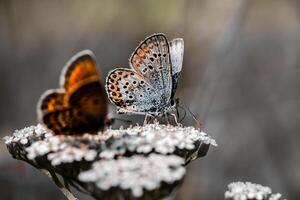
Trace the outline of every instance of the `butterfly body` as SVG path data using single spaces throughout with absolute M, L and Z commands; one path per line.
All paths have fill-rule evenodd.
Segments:
M 179 75 L 181 68 L 183 57 L 183 40 L 178 38 L 169 43 L 165 35 L 158 33 L 150 36 L 140 43 L 131 56 L 129 60 L 131 69 L 119 68 L 111 71 L 107 77 L 106 84 L 106 90 L 111 102 L 117 106 L 119 113 L 150 114 L 156 116 L 162 116 L 172 111 L 175 107 L 174 95 L 176 90 Z
M 38 117 L 40 121 L 57 134 L 82 134 L 86 132 L 93 133 L 104 127 L 107 114 L 107 109 L 104 90 L 103 90 L 93 53 L 89 50 L 85 50 L 75 55 L 67 64 L 63 70 L 61 77 L 60 84 L 61 88 L 47 91 L 42 95 L 38 104 Z

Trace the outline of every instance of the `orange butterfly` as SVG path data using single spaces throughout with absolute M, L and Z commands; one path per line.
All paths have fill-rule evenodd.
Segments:
M 100 75 L 97 69 L 97 67 L 94 54 L 90 50 L 85 50 L 78 53 L 70 59 L 62 71 L 60 79 L 60 89 L 49 90 L 44 93 L 40 98 L 37 109 L 39 121 L 41 122 L 57 134 L 82 134 L 86 132 L 94 133 L 105 126 L 107 114 L 107 105 L 103 86 L 100 80 Z

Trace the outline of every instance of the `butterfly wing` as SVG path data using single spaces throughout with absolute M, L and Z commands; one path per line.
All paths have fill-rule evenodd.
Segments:
M 111 71 L 107 77 L 106 84 L 106 90 L 109 98 L 118 108 L 118 113 L 130 113 L 143 114 L 147 113 L 157 115 L 161 112 L 159 109 L 163 101 L 162 97 L 153 86 L 138 73 L 130 69 L 123 69 L 119 68 Z
M 179 76 L 182 69 L 183 58 L 184 50 L 184 42 L 182 38 L 175 38 L 177 39 L 173 39 L 169 44 L 170 48 L 170 54 L 172 66 L 172 89 L 171 100 L 174 97 L 177 87 Z
M 57 116 L 62 114 L 61 113 L 65 112 L 66 108 L 65 109 L 64 103 L 65 95 L 63 90 L 49 90 L 47 91 L 42 95 L 38 104 L 38 115 L 39 121 L 43 122 L 48 128 L 52 130 L 56 133 L 60 131 L 61 127 L 65 127 L 65 122 L 66 120 L 61 121 L 61 116 Z
M 160 34 L 155 34 L 148 37 L 142 42 L 138 46 L 135 50 L 130 59 L 130 63 L 131 67 L 149 83 L 162 97 L 164 101 L 163 105 L 156 105 L 159 106 L 164 106 L 169 103 L 171 95 L 172 89 L 172 76 L 171 61 L 170 57 L 168 40 L 164 34 L 158 33 Z
M 62 88 L 57 90 L 50 90 L 45 92 L 40 99 L 38 106 L 38 114 L 40 121 L 44 123 L 48 128 L 59 134 L 63 133 L 66 134 L 77 134 L 87 132 L 95 132 L 104 126 L 104 122 L 107 114 L 107 108 L 104 91 L 102 86 L 93 53 L 90 51 L 86 50 L 77 54 L 71 59 L 63 70 L 60 85 L 61 83 Z
M 87 82 L 100 81 L 100 75 L 97 69 L 97 64 L 96 63 L 94 54 L 89 50 L 84 50 L 78 53 L 69 60 L 63 69 L 62 72 L 60 79 L 60 86 L 65 89 L 67 93 L 71 93 L 79 87 Z

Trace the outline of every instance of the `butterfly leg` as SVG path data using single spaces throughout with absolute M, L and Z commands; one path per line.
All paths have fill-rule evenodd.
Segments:
M 178 122 L 176 114 L 172 113 L 169 113 L 169 115 L 173 116 L 175 122 L 177 126 L 181 126 L 182 125 Z
M 167 112 L 165 115 L 164 113 L 164 117 L 167 121 L 168 126 L 170 123 L 169 118 Z
M 146 113 L 145 118 L 143 124 L 144 125 L 148 124 L 148 118 L 151 118 L 152 116 L 150 114 Z

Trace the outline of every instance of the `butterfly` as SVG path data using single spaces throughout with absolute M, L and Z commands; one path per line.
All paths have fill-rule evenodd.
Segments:
M 171 112 L 175 108 L 176 104 L 174 97 L 176 91 L 178 80 L 182 67 L 184 48 L 184 41 L 180 38 L 176 38 L 169 42 L 165 35 L 161 33 L 157 33 L 150 36 L 140 43 L 131 56 L 129 62 L 131 69 L 119 68 L 112 70 L 107 76 L 105 88 L 111 102 L 117 106 L 117 113 L 123 113 L 146 114 L 157 116 L 161 116 Z
M 78 134 L 82 134 L 86 132 L 92 133 L 97 131 L 105 126 L 107 113 L 107 106 L 104 89 L 100 79 L 100 75 L 97 69 L 97 67 L 94 54 L 89 50 L 85 50 L 78 53 L 69 60 L 64 68 L 63 68 L 60 79 L 60 89 L 51 89 L 45 92 L 40 98 L 37 108 L 38 117 L 40 122 L 50 129 L 56 134 L 64 134 L 69 135 Z

